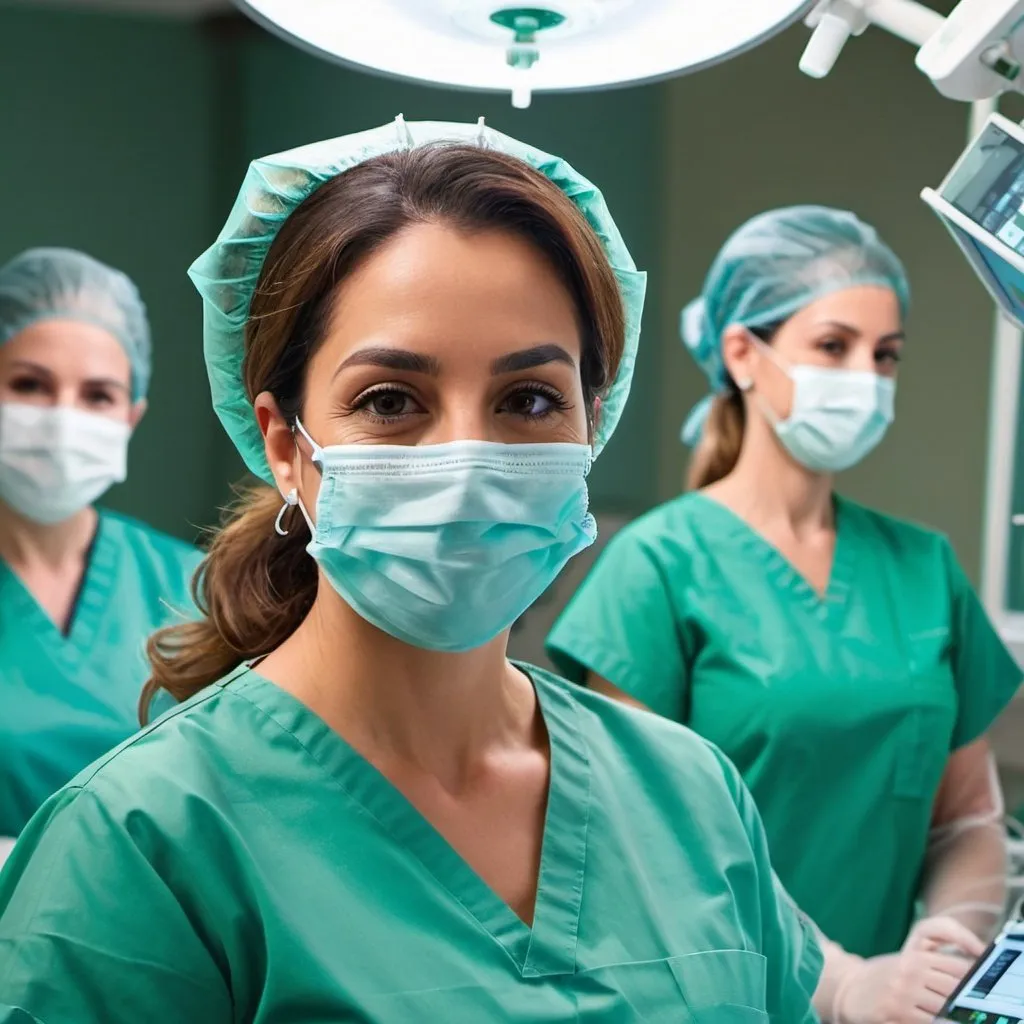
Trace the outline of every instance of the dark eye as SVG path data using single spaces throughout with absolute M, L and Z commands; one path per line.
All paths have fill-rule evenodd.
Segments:
M 513 392 L 504 399 L 499 410 L 528 419 L 537 419 L 566 408 L 566 403 L 563 397 L 553 389 L 534 385 Z
M 875 358 L 877 363 L 888 366 L 893 367 L 900 363 L 902 359 L 902 355 L 900 351 L 893 349 L 885 349 L 877 352 Z
M 363 411 L 373 418 L 385 421 L 394 420 L 423 410 L 409 393 L 396 388 L 381 388 L 365 395 L 357 402 L 356 408 Z
M 87 405 L 95 407 L 107 407 L 111 406 L 115 403 L 115 399 L 113 395 L 110 391 L 103 389 L 88 390 L 83 397 Z
M 38 378 L 24 376 L 22 377 L 16 377 L 10 381 L 8 386 L 11 391 L 17 394 L 28 395 L 46 393 L 47 388 L 44 382 Z
M 842 356 L 846 350 L 846 342 L 842 339 L 833 337 L 824 339 L 820 342 L 818 347 L 828 355 L 836 357 Z

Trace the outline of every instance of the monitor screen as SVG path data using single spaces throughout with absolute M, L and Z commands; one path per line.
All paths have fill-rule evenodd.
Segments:
M 980 229 L 975 236 L 945 212 L 944 217 L 1004 311 L 1019 323 L 1024 324 L 1024 270 L 1014 265 L 984 242 L 988 239 L 996 239 L 1019 256 L 1024 267 L 1024 141 L 991 120 L 960 159 L 941 189 L 941 199 Z
M 953 998 L 940 1019 L 967 1024 L 1022 1024 L 1024 1020 L 1024 924 L 1021 931 L 1011 931 L 999 939 L 980 960 Z

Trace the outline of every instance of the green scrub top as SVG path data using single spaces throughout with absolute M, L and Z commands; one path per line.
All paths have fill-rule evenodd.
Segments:
M 0 836 L 16 836 L 43 801 L 96 759 L 138 729 L 138 698 L 149 671 L 144 646 L 150 633 L 193 609 L 188 586 L 202 556 L 195 548 L 118 514 L 102 511 L 68 632 L 62 633 L 6 563 L 0 560 L 0 757 Z
M 739 775 L 718 752 L 687 730 L 530 669 L 551 743 L 550 781 L 534 925 L 528 928 L 386 779 L 302 703 L 250 670 L 242 669 L 156 721 L 47 802 L 23 835 L 0 879 L 0 1006 L 32 1015 L 40 1024 L 289 1024 L 395 1024 L 513 1022 L 520 1024 L 690 1024 L 799 1024 L 816 1020 L 810 1006 L 822 959 L 807 924 L 772 875 L 759 818 Z
M 697 492 L 657 508 L 617 533 L 547 640 L 551 658 L 576 682 L 592 671 L 669 719 L 685 722 L 729 756 L 752 791 L 768 835 L 773 865 L 794 899 L 827 936 L 859 955 L 872 956 L 898 950 L 912 921 L 936 791 L 951 751 L 981 736 L 1018 688 L 1022 672 L 1000 641 L 944 537 L 836 498 L 837 539 L 831 581 L 821 597 L 771 544 L 723 505 Z

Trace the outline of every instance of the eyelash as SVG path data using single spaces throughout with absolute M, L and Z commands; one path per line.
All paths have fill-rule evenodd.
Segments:
M 539 421 L 553 414 L 567 410 L 571 406 L 562 394 L 548 385 L 537 383 L 528 383 L 515 388 L 502 398 L 502 405 L 517 395 L 539 395 L 551 403 L 551 408 L 539 413 L 510 413 L 528 421 Z M 371 406 L 373 400 L 383 395 L 399 395 L 415 403 L 415 397 L 410 391 L 392 384 L 378 386 L 363 393 L 350 408 L 354 412 L 361 412 L 375 422 L 382 424 L 393 424 L 404 417 L 405 413 L 391 416 L 383 416 L 372 411 Z
M 836 338 L 828 338 L 820 342 L 818 347 L 828 355 L 835 356 L 843 354 L 847 348 L 845 342 Z M 875 362 L 885 361 L 894 365 L 899 363 L 902 359 L 901 353 L 896 350 L 883 350 L 875 353 Z

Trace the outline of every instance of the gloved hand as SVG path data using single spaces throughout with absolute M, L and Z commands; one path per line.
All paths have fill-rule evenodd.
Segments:
M 933 917 L 922 920 L 913 928 L 900 953 L 866 959 L 852 965 L 837 987 L 831 1019 L 834 1024 L 931 1024 L 975 960 L 986 947 L 971 931 L 954 919 L 946 917 Z M 951 947 L 960 952 L 960 956 L 947 952 Z

